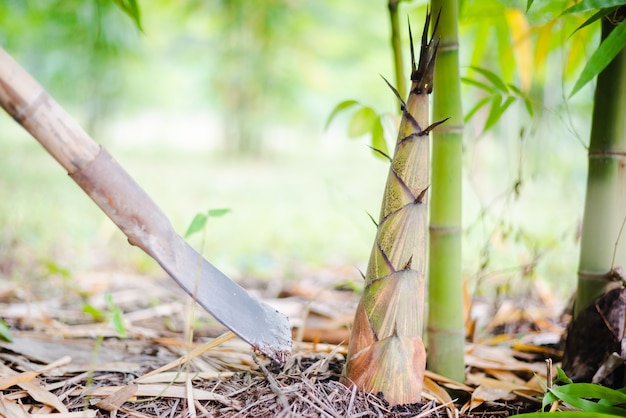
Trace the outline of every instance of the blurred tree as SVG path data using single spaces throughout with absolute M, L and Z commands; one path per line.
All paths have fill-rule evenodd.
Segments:
M 111 0 L 88 1 L 84 0 L 7 0 L 0 3 L 0 43 L 47 87 L 53 89 L 62 102 L 72 103 L 80 107 L 86 120 L 86 129 L 93 134 L 101 120 L 111 113 L 124 87 L 124 57 L 131 53 L 136 45 L 138 30 L 133 21 Z
M 229 148 L 237 154 L 254 155 L 261 151 L 261 143 L 270 115 L 268 111 L 271 107 L 267 105 L 269 98 L 281 89 L 281 79 L 286 70 L 274 64 L 284 48 L 290 48 L 290 35 L 294 33 L 290 25 L 290 16 L 294 15 L 289 2 L 282 0 L 266 0 L 262 2 L 252 2 L 241 0 L 221 0 L 213 3 L 214 13 L 210 21 L 220 35 L 220 42 L 216 45 L 220 63 L 220 71 L 215 75 L 213 87 L 222 99 L 224 110 L 229 116 L 227 138 Z

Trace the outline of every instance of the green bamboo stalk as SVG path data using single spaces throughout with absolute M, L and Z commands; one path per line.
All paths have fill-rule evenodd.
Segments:
M 429 347 L 428 356 L 429 369 L 458 381 L 464 381 L 464 320 L 461 266 L 461 184 L 463 117 L 461 102 L 458 49 L 458 8 L 456 0 L 432 0 L 432 12 L 440 12 L 440 42 L 433 83 L 442 87 L 435 91 L 433 101 L 433 120 L 450 119 L 445 125 L 433 132 L 432 188 L 430 220 L 430 228 L 428 342 Z
M 599 74 L 594 99 L 594 106 L 588 154 L 588 178 L 581 239 L 581 250 L 578 272 L 578 284 L 575 308 L 575 316 L 596 298 L 617 284 L 613 279 L 616 267 L 626 268 L 626 237 L 619 236 L 626 214 L 626 50 L 622 50 L 604 70 Z M 606 19 L 602 19 L 602 40 L 607 37 L 614 26 Z
M 395 75 L 395 85 L 400 97 L 406 97 L 406 84 L 403 71 L 404 65 L 402 52 L 401 39 L 398 11 L 400 0 L 389 0 L 388 4 L 391 32 L 391 42 Z
M 425 281 L 427 262 L 429 163 L 430 148 L 428 134 L 438 123 L 429 126 L 429 109 L 428 96 L 431 92 L 437 42 L 427 40 L 431 15 L 427 15 L 423 34 L 419 65 L 416 66 L 413 45 L 411 41 L 412 83 L 407 103 L 403 101 L 397 90 L 390 86 L 401 102 L 402 118 L 385 190 L 376 237 L 365 278 L 366 286 L 356 312 L 345 370 L 342 380 L 347 385 L 353 384 L 362 390 L 376 394 L 381 393 L 391 405 L 414 403 L 420 401 L 425 369 L 426 355 L 422 337 L 423 330 Z

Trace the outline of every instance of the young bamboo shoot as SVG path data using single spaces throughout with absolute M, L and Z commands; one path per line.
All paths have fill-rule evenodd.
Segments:
M 356 312 L 345 370 L 342 381 L 348 385 L 353 384 L 365 391 L 382 395 L 392 405 L 420 402 L 426 358 L 423 340 L 425 278 L 427 265 L 428 221 L 429 156 L 430 150 L 428 133 L 439 123 L 429 125 L 429 111 L 428 96 L 432 91 L 437 41 L 427 39 L 431 16 L 427 13 L 418 66 L 416 65 L 413 44 L 411 39 L 412 85 L 406 104 L 396 89 L 390 86 L 401 103 L 402 115 L 398 137 L 385 189 L 378 227 L 365 278 L 366 286 Z

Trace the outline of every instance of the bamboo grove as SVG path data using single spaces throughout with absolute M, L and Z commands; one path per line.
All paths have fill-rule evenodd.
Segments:
M 441 122 L 429 125 L 429 95 L 433 88 L 433 76 L 438 42 L 436 33 L 437 23 L 433 25 L 433 36 L 428 37 L 431 15 L 427 14 L 421 41 L 421 48 L 418 66 L 411 37 L 412 82 L 408 99 L 405 103 L 398 91 L 387 82 L 401 104 L 402 116 L 395 148 L 385 188 L 376 236 L 365 276 L 365 288 L 356 312 L 343 380 L 346 385 L 355 384 L 359 389 L 373 393 L 381 393 L 391 405 L 414 403 L 420 401 L 426 360 L 425 348 L 422 338 L 424 323 L 424 301 L 427 264 L 428 224 L 428 198 L 430 162 L 429 132 Z

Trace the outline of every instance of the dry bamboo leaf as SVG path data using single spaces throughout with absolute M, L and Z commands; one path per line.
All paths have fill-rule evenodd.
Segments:
M 485 377 L 473 374 L 469 374 L 467 378 L 468 383 L 487 388 L 498 389 L 510 391 L 520 389 L 527 389 L 527 387 L 522 384 L 518 384 L 487 377 Z
M 128 385 L 122 387 L 118 390 L 105 398 L 96 403 L 95 406 L 101 409 L 108 411 L 114 411 L 119 409 L 125 402 L 136 394 L 139 385 Z
M 302 336 L 302 341 L 307 341 L 317 343 L 329 343 L 340 344 L 349 340 L 351 331 L 346 328 L 337 328 L 333 329 L 323 328 L 316 328 L 307 326 L 303 329 Z
M 235 373 L 233 372 L 217 372 L 213 371 L 211 372 L 164 372 L 153 375 L 142 376 L 134 380 L 137 383 L 141 383 L 145 384 L 152 383 L 182 383 L 188 378 L 192 380 L 196 380 L 200 379 L 204 380 L 213 379 L 224 379 L 232 377 Z
M 484 372 L 492 376 L 502 382 L 514 385 L 520 385 L 525 387 L 525 380 L 521 378 L 517 375 L 515 373 L 505 370 L 489 369 L 485 369 Z
M 32 371 L 23 372 L 18 374 L 12 375 L 7 376 L 0 379 L 0 391 L 16 385 L 30 381 L 38 376 L 40 373 Z
M 431 379 L 425 376 L 424 381 L 424 389 L 429 392 L 433 395 L 435 400 L 440 404 L 449 404 L 450 409 L 455 409 L 457 408 L 453 405 L 453 401 L 448 392 Z
M 193 397 L 194 393 L 193 387 L 191 381 L 191 379 L 187 379 L 185 384 L 185 388 L 187 404 L 188 414 L 190 418 L 196 418 L 197 416 L 195 405 L 194 396 Z
M 0 415 L 4 418 L 31 418 L 31 415 L 27 413 L 23 406 L 16 402 L 12 402 L 3 397 L 0 397 Z
M 172 398 L 184 399 L 187 397 L 186 388 L 182 386 L 178 386 L 167 384 L 142 384 L 137 386 L 136 397 L 143 397 Z M 193 388 L 193 398 L 197 400 L 203 400 L 216 401 L 226 405 L 239 407 L 239 401 L 227 397 L 219 394 L 200 389 Z M 111 395 L 122 388 L 124 386 L 103 386 L 92 390 L 84 389 L 77 389 L 71 392 L 70 396 L 75 396 L 86 395 L 98 397 Z
M 63 413 L 35 414 L 28 416 L 31 418 L 93 418 L 97 417 L 97 410 L 82 410 L 84 411 L 79 411 Z
M 236 335 L 229 331 L 222 335 L 207 343 L 195 348 L 188 354 L 166 365 L 148 373 L 142 377 L 150 376 L 166 371 L 175 367 L 178 367 L 201 355 L 207 351 L 212 349 L 222 344 L 227 341 L 236 337 Z
M 514 357 L 515 352 L 505 347 L 490 347 L 483 345 L 476 345 L 471 352 L 466 353 L 465 358 L 466 365 L 482 369 L 493 369 L 513 371 L 527 371 L 535 373 L 541 376 L 545 376 L 545 363 L 541 362 L 533 363 L 529 363 L 516 360 Z
M 58 397 L 45 389 L 38 383 L 31 380 L 17 383 L 19 387 L 27 391 L 30 396 L 37 401 L 49 406 L 53 407 L 60 412 L 64 413 L 68 412 L 68 410 Z M 6 366 L 0 363 L 0 373 L 7 375 L 14 375 L 19 374 Z
M 509 389 L 503 388 L 492 387 L 483 385 L 479 385 L 474 391 L 471 398 L 470 405 L 470 410 L 472 410 L 479 406 L 485 402 L 504 401 L 509 401 L 515 399 L 515 395 L 513 395 Z
M 433 380 L 433 381 L 442 383 L 449 388 L 461 390 L 470 393 L 474 390 L 474 388 L 441 375 L 440 375 L 426 369 L 425 373 L 425 377 Z

